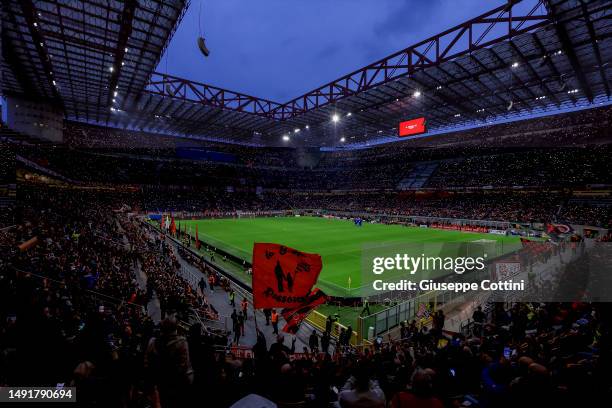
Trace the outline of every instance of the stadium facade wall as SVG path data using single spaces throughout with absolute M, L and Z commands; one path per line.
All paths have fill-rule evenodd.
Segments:
M 43 102 L 37 102 L 11 96 L 8 96 L 6 106 L 6 120 L 9 127 L 15 130 L 31 136 L 57 143 L 63 143 L 63 125 L 64 115 L 61 109 L 49 103 Z

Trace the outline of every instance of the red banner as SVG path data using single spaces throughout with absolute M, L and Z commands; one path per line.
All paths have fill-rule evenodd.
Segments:
M 553 244 L 545 242 L 539 241 L 534 241 L 521 237 L 520 240 L 524 251 L 528 252 L 532 255 L 536 255 L 552 250 L 552 246 Z
M 424 117 L 420 117 L 415 119 L 402 122 L 399 125 L 398 133 L 399 137 L 403 137 L 420 134 L 426 132 L 426 121 Z
M 308 295 L 305 303 L 299 307 L 295 308 L 289 308 L 283 309 L 282 313 L 281 313 L 287 324 L 283 327 L 282 331 L 288 333 L 297 333 L 299 326 L 312 310 L 313 310 L 318 306 L 325 303 L 327 301 L 327 297 L 320 289 L 316 288 Z
M 252 282 L 253 292 L 253 302 L 255 308 L 292 308 L 302 306 L 306 303 L 312 287 L 316 282 L 322 268 L 321 255 L 305 253 L 282 245 L 270 243 L 255 243 L 252 262 L 253 266 Z

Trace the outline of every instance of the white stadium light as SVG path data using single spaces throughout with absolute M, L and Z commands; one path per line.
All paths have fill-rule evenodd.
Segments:
M 336 123 L 339 122 L 340 118 L 338 114 L 334 114 L 332 117 L 332 122 Z
M 511 64 L 512 68 L 517 68 L 519 65 L 519 63 L 517 62 L 515 62 Z
M 350 112 L 348 112 L 346 116 L 348 117 L 352 116 L 352 113 Z
M 342 137 L 340 140 L 340 142 L 344 143 L 346 139 L 344 138 L 346 137 Z
M 299 133 L 300 131 L 300 129 L 299 128 L 295 128 L 294 131 L 294 133 Z
M 413 97 L 418 98 L 421 96 L 421 92 L 418 90 L 417 90 L 413 93 Z
M 309 130 L 309 125 L 307 125 L 306 124 L 305 129 Z
M 282 137 L 283 141 L 289 141 L 290 139 L 291 138 L 287 135 L 285 135 Z

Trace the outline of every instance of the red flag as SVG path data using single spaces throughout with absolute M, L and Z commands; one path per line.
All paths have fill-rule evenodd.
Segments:
M 548 251 L 552 249 L 552 244 L 544 242 L 531 240 L 521 237 L 520 240 L 523 248 L 525 252 L 531 253 L 532 255 L 536 255 Z
M 177 235 L 176 234 L 176 226 L 173 214 L 171 216 L 171 220 L 170 231 L 173 236 Z
M 284 308 L 281 313 L 287 324 L 283 327 L 282 331 L 288 333 L 297 333 L 299 326 L 312 310 L 313 310 L 318 306 L 325 303 L 327 301 L 327 297 L 319 288 L 315 288 L 308 296 L 306 302 L 302 305 L 296 308 Z
M 272 308 L 276 307 L 291 308 L 302 306 L 306 301 L 312 287 L 316 282 L 322 268 L 321 255 L 305 253 L 282 245 L 270 243 L 254 243 L 252 264 L 253 268 L 252 280 L 254 308 Z
M 198 235 L 198 226 L 196 223 L 195 230 L 195 245 L 198 250 L 199 250 L 201 246 Z

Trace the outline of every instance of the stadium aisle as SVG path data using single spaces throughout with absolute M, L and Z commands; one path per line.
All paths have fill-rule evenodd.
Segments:
M 227 318 L 227 326 L 230 330 L 232 323 L 230 317 L 234 308 L 229 303 L 229 298 L 227 292 L 218 287 L 212 293 L 208 287 L 206 290 L 206 296 L 210 302 L 218 312 L 221 318 Z M 243 346 L 251 346 L 255 344 L 256 340 L 255 320 L 253 317 L 253 311 L 251 299 L 247 298 L 249 305 L 247 312 L 248 319 L 245 323 L 245 336 L 241 336 L 239 344 Z M 266 326 L 265 316 L 262 311 L 257 311 L 256 319 L 259 329 L 265 334 L 268 349 L 276 340 L 276 336 L 273 332 L 272 325 Z M 279 316 L 279 333 L 284 336 L 284 344 L 291 349 L 292 338 L 296 338 L 295 349 L 296 352 L 302 352 L 307 343 L 301 340 L 300 336 L 294 336 L 280 331 L 286 322 Z M 193 266 L 176 251 L 174 252 L 182 267 L 187 269 L 189 272 L 198 276 L 202 276 L 200 270 Z M 240 312 L 240 303 L 243 298 L 240 294 L 241 292 L 232 282 L 232 286 L 237 294 L 235 300 L 236 308 L 236 312 Z
M 161 308 L 160 303 L 155 290 L 152 290 L 152 296 L 151 300 L 147 303 L 147 313 L 152 320 L 157 324 L 161 321 Z M 141 290 L 146 290 L 147 286 L 147 276 L 142 270 L 140 261 L 137 261 L 137 264 L 135 268 L 135 272 L 138 285 Z
M 152 297 L 147 306 L 147 313 L 154 323 L 157 324 L 161 321 L 161 309 L 160 302 L 154 289 L 152 291 Z M 146 275 L 142 270 L 140 261 L 137 261 L 136 265 L 133 269 L 135 275 L 138 288 L 145 291 L 147 290 L 147 281 L 148 279 Z M 124 230 L 119 222 L 116 222 L 117 231 L 121 234 L 122 240 L 126 246 L 129 246 L 129 241 Z

